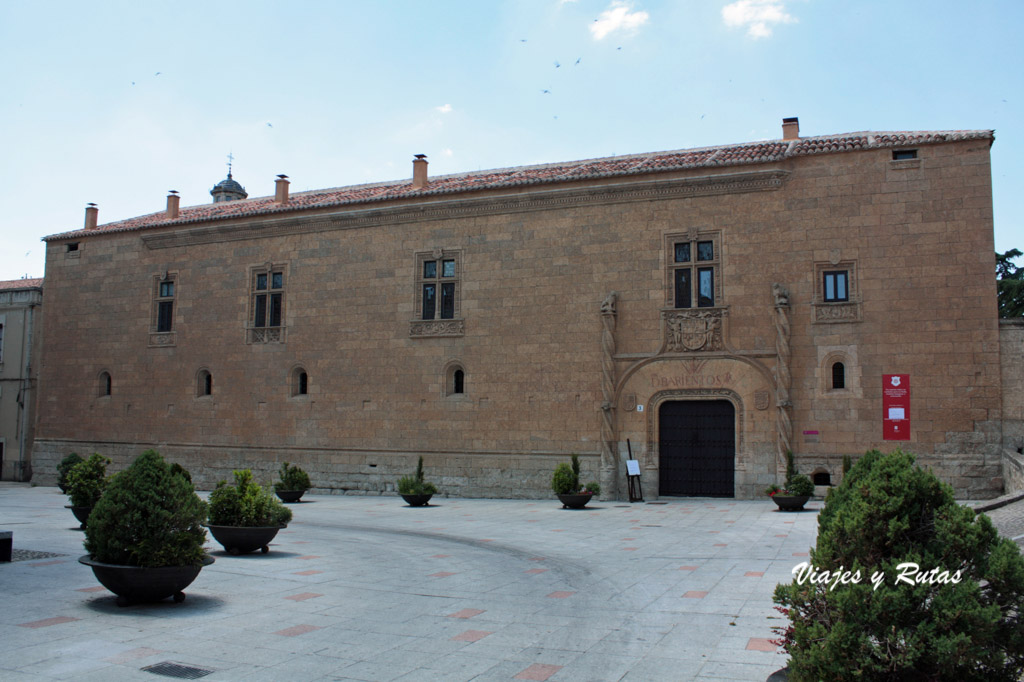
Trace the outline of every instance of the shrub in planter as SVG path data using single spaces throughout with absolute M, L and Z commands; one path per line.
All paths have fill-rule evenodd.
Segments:
M 202 524 L 206 516 L 206 505 L 196 494 L 189 480 L 169 464 L 153 449 L 140 454 L 128 468 L 113 477 L 103 495 L 94 507 L 86 531 L 85 548 L 94 560 L 105 563 L 142 567 L 201 566 L 205 558 L 203 547 L 206 536 Z
M 80 462 L 72 467 L 67 476 L 67 491 L 72 507 L 94 507 L 101 497 L 108 483 L 106 472 L 106 466 L 112 461 L 97 453 L 93 453 L 88 459 Z
M 259 549 L 264 553 L 269 552 L 269 543 L 292 518 L 292 512 L 254 481 L 250 470 L 234 471 L 235 485 L 229 485 L 224 481 L 219 482 L 217 487 L 210 495 L 209 528 L 215 539 L 231 554 L 245 554 Z
M 951 488 L 915 464 L 913 455 L 898 450 L 888 455 L 872 450 L 859 460 L 838 487 L 831 489 L 819 518 L 817 545 L 811 550 L 809 565 L 818 572 L 860 571 L 860 580 L 847 583 L 796 577 L 791 584 L 777 586 L 774 599 L 791 621 L 779 641 L 790 655 L 789 680 L 1018 680 L 1024 670 L 1024 631 L 1019 622 L 1024 609 L 1024 559 L 1013 541 L 1000 539 L 988 518 L 954 502 Z
M 425 481 L 423 467 L 423 459 L 421 455 L 418 459 L 416 472 L 411 476 L 405 476 L 399 479 L 397 486 L 399 494 L 412 506 L 420 506 L 424 505 L 428 502 L 431 496 L 437 493 L 437 487 L 433 483 Z
M 287 462 L 283 462 L 279 472 L 279 480 L 274 483 L 275 493 L 284 501 L 290 502 L 295 501 L 301 498 L 303 493 L 311 487 L 311 482 L 309 476 L 304 470 L 297 466 L 292 466 Z
M 73 452 L 63 458 L 57 466 L 58 480 L 57 484 L 62 493 L 67 493 L 67 478 L 70 471 L 75 465 L 83 461 L 83 457 Z
M 554 471 L 551 484 L 553 490 L 566 507 L 577 508 L 583 507 L 592 496 L 600 493 L 600 485 L 596 482 L 588 482 L 585 487 L 580 485 L 580 465 L 578 456 L 574 454 L 571 457 L 571 464 L 559 463 Z
M 292 518 L 292 511 L 282 504 L 254 481 L 250 470 L 233 471 L 235 485 L 228 485 L 226 481 L 221 480 L 209 498 L 209 525 L 256 527 L 280 527 L 286 525 Z

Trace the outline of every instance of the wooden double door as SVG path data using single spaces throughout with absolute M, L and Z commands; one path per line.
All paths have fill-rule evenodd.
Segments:
M 724 400 L 672 401 L 661 404 L 659 414 L 659 495 L 667 496 L 734 497 L 735 475 L 735 408 L 731 402 Z

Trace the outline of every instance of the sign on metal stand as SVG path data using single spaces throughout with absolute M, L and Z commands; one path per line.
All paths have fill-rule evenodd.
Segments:
M 643 502 L 641 479 L 641 474 L 639 462 L 633 458 L 629 439 L 627 439 L 627 446 L 629 454 L 629 458 L 626 463 L 628 484 L 629 502 Z

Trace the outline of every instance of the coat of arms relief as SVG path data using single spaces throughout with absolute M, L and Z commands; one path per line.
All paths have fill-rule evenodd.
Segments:
M 688 309 L 662 310 L 664 336 L 664 352 L 687 352 L 720 351 L 725 349 L 723 334 L 723 322 L 728 310 L 722 308 L 709 308 L 705 309 Z

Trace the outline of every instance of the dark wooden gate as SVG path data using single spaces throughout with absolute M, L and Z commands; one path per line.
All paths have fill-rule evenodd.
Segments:
M 735 445 L 735 411 L 731 402 L 723 400 L 703 401 L 675 401 L 662 403 L 659 414 L 659 494 L 671 496 L 734 497 Z

